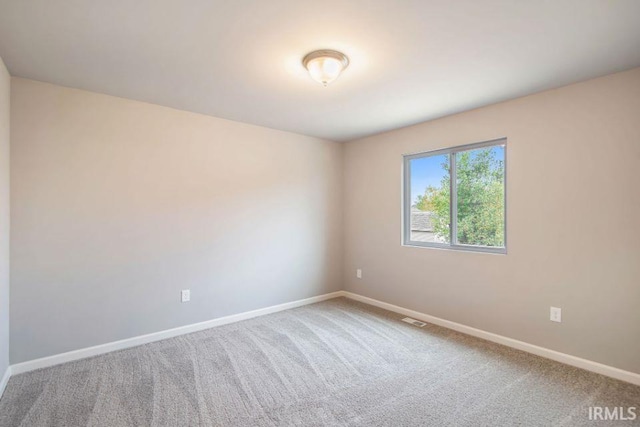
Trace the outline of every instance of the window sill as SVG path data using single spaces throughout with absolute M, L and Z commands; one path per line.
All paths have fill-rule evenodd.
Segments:
M 413 241 L 403 242 L 402 247 L 436 249 L 444 250 L 466 252 L 471 252 L 491 254 L 506 255 L 507 251 L 506 247 L 492 247 L 478 246 L 456 245 L 443 244 Z

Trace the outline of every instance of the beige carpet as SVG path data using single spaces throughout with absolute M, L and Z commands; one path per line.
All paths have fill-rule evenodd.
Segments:
M 640 388 L 435 326 L 420 328 L 398 321 L 402 316 L 341 298 L 221 327 L 12 377 L 0 402 L 0 426 L 414 426 L 533 426 L 636 425 L 640 422 L 589 422 L 588 406 L 625 407 L 640 406 Z

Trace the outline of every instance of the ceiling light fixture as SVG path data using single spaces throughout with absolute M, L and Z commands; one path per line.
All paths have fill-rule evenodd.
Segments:
M 317 50 L 308 54 L 303 58 L 302 62 L 312 78 L 326 87 L 330 83 L 336 79 L 349 64 L 347 56 L 340 52 L 331 50 Z

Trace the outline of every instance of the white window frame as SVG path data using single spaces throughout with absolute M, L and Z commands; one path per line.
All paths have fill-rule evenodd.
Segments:
M 432 151 L 403 155 L 403 237 L 402 242 L 404 246 L 436 248 L 502 254 L 507 254 L 507 138 L 502 138 Z M 504 146 L 504 173 L 503 178 L 504 200 L 504 246 L 500 247 L 460 244 L 457 241 L 457 186 L 456 153 L 493 146 Z M 450 225 L 449 230 L 450 234 L 449 243 L 423 242 L 411 240 L 411 160 L 445 154 L 449 155 L 450 177 Z

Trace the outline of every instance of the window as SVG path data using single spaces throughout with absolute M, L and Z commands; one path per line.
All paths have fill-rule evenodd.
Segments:
M 429 152 L 404 156 L 404 236 L 404 245 L 436 247 L 489 252 L 506 253 L 506 139 L 491 141 Z

